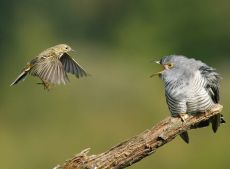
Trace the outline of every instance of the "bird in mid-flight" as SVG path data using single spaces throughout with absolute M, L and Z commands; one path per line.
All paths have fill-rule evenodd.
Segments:
M 165 70 L 152 75 L 159 75 L 162 80 L 163 80 L 164 84 L 166 100 L 168 106 L 172 116 L 180 116 L 184 121 L 185 119 L 183 117 L 187 116 L 187 114 L 194 114 L 207 111 L 214 107 L 219 101 L 219 89 L 221 77 L 216 71 L 215 69 L 198 60 L 192 58 L 188 58 L 184 56 L 172 55 L 168 56 L 164 56 L 161 60 L 155 63 L 161 64 Z M 208 120 L 208 122 L 198 125 L 198 127 L 204 127 L 201 125 L 209 125 L 209 122 L 211 122 L 213 131 L 216 132 L 220 124 L 225 122 L 222 114 L 218 114 Z M 185 142 L 189 143 L 189 138 L 187 130 L 180 135 Z
M 16 84 L 20 81 L 25 79 L 25 78 L 28 74 L 39 77 L 41 80 L 43 82 L 38 84 L 44 84 L 44 88 L 49 90 L 52 85 L 59 84 L 65 84 L 70 81 L 69 80 L 67 74 L 68 73 L 74 74 L 77 78 L 79 78 L 87 75 L 86 71 L 68 54 L 68 52 L 73 51 L 70 46 L 69 46 L 65 44 L 61 44 L 54 46 L 47 49 L 43 51 L 36 57 L 29 62 L 27 64 L 23 69 L 21 73 L 18 76 L 15 81 L 12 82 L 11 86 Z

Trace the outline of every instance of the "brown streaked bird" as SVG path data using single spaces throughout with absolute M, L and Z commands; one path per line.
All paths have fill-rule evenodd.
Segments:
M 54 46 L 47 49 L 42 52 L 36 57 L 29 62 L 27 64 L 23 69 L 21 73 L 18 76 L 15 81 L 14 80 L 10 86 L 11 86 L 16 84 L 22 80 L 24 80 L 28 74 L 39 77 L 41 79 L 42 83 L 37 83 L 39 84 L 43 84 L 45 89 L 49 90 L 53 85 L 58 84 L 65 84 L 69 82 L 69 80 L 67 74 L 68 73 L 74 74 L 77 78 L 79 78 L 87 75 L 86 71 L 68 54 L 68 52 L 73 51 L 70 46 L 69 46 L 65 44 L 60 44 L 55 46 Z

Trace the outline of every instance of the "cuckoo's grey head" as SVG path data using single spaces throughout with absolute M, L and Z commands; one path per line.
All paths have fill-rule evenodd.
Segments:
M 157 75 L 159 75 L 163 81 L 167 82 L 171 81 L 175 81 L 182 78 L 183 79 L 191 77 L 194 73 L 195 70 L 198 70 L 199 67 L 202 62 L 198 61 L 197 61 L 194 59 L 190 59 L 184 56 L 176 55 L 168 55 L 170 56 L 166 56 L 162 57 L 160 61 L 156 62 L 157 63 L 162 65 L 164 69 L 163 70 L 163 71 L 153 74 L 152 76 Z

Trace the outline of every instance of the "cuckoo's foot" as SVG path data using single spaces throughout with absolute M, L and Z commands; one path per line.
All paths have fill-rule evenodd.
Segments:
M 181 113 L 177 115 L 181 118 L 182 122 L 185 122 L 186 120 L 189 116 L 187 113 Z
M 187 131 L 184 131 L 184 132 L 180 134 L 180 136 L 183 140 L 184 141 L 188 144 L 189 142 L 189 136 Z M 182 123 L 186 121 L 187 118 L 188 120 L 189 116 L 187 113 L 181 113 L 177 115 L 181 118 Z

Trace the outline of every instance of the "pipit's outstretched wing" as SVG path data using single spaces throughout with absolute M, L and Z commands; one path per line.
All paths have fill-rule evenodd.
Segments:
M 42 80 L 49 83 L 54 84 L 65 84 L 69 81 L 66 73 L 62 64 L 58 58 L 54 57 L 43 57 L 45 58 L 40 58 L 39 61 L 36 62 L 32 68 L 30 74 L 34 76 L 37 76 Z
M 60 60 L 63 65 L 65 71 L 69 73 L 73 74 L 78 78 L 85 76 L 87 76 L 87 74 L 85 70 L 72 58 L 66 53 L 64 53 L 60 58 Z

